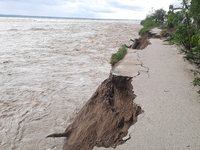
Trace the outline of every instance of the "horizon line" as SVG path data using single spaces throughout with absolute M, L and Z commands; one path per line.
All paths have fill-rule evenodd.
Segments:
M 141 19 L 110 19 L 96 18 L 89 18 L 75 17 L 62 17 L 48 16 L 39 16 L 25 15 L 18 15 L 4 14 L 0 14 L 0 17 L 13 17 L 28 18 L 39 18 L 54 19 L 73 19 L 88 20 L 117 20 L 132 21 L 140 21 L 143 19 L 139 20 Z

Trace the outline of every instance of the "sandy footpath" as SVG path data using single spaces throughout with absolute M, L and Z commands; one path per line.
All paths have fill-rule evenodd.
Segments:
M 125 57 L 115 69 L 116 74 L 127 74 L 134 77 L 132 83 L 134 87 L 134 92 L 137 96 L 134 102 L 140 105 L 145 112 L 139 116 L 138 122 L 128 130 L 131 135 L 131 139 L 124 144 L 117 147 L 116 150 L 200 150 L 200 99 L 196 91 L 199 89 L 193 87 L 192 82 L 194 78 L 189 69 L 196 69 L 187 62 L 184 62 L 182 58 L 183 56 L 175 46 L 168 45 L 159 39 L 150 39 L 151 44 L 143 50 L 129 50 L 127 55 Z M 95 147 L 94 150 L 104 150 L 105 148 L 99 148 Z M 114 148 L 106 148 L 109 150 Z

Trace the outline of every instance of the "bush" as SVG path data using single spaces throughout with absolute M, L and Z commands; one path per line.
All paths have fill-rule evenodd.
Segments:
M 116 63 L 124 58 L 127 53 L 126 45 L 125 44 L 121 46 L 121 48 L 116 52 L 118 53 L 112 54 L 112 56 L 110 62 L 112 65 L 112 66 Z
M 154 17 L 148 17 L 144 20 L 140 22 L 142 23 L 139 24 L 143 25 L 143 28 L 139 31 L 139 35 L 141 35 L 142 36 L 145 32 L 150 30 L 158 26 L 158 23 L 154 21 Z
M 175 39 L 175 34 L 171 32 L 170 32 L 166 40 L 164 41 L 169 41 L 170 46 L 171 45 L 175 44 L 176 40 Z
M 179 11 L 180 12 L 174 12 L 176 13 L 172 12 L 171 13 L 167 15 L 167 23 L 166 21 L 168 28 L 175 28 L 173 27 L 177 28 L 178 25 L 182 22 L 184 14 L 183 13 Z
M 200 86 L 200 78 L 198 77 L 200 74 L 200 72 L 197 70 L 191 70 L 192 73 L 193 71 L 195 78 L 193 82 L 192 82 L 194 86 Z M 200 90 L 196 93 L 200 94 Z

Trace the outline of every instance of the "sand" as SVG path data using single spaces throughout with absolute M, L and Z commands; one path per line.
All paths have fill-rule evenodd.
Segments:
M 144 113 L 140 115 L 138 120 L 134 125 L 130 127 L 129 132 L 132 138 L 122 145 L 118 146 L 115 150 L 170 150 L 196 150 L 200 149 L 200 100 L 196 91 L 199 89 L 193 87 L 192 82 L 194 78 L 192 72 L 191 74 L 190 69 L 195 69 L 195 66 L 183 61 L 183 56 L 175 46 L 168 45 L 159 39 L 150 39 L 151 44 L 143 50 L 129 50 L 128 53 L 116 69 L 117 70 L 116 75 L 121 73 L 135 76 L 132 82 L 134 88 L 133 90 L 137 96 L 134 102 L 140 105 L 144 111 Z M 135 71 L 135 67 L 139 65 L 137 62 L 133 66 L 134 60 L 138 60 L 143 68 L 147 70 L 139 69 L 137 73 Z M 94 150 L 104 150 L 105 148 L 99 148 L 95 147 Z M 114 148 L 106 148 L 109 150 Z

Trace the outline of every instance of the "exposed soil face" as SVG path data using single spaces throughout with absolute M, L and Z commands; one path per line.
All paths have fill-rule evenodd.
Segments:
M 61 134 L 52 134 L 47 137 L 67 137 L 67 140 L 63 148 L 65 150 L 92 150 L 94 146 L 101 147 L 114 147 L 125 142 L 122 138 L 128 134 L 128 130 L 130 126 L 134 124 L 137 120 L 137 116 L 142 112 L 141 107 L 136 105 L 133 101 L 136 96 L 133 92 L 133 87 L 131 83 L 132 79 L 131 77 L 118 76 L 110 75 L 108 79 L 107 79 L 101 84 L 93 95 L 85 105 L 79 112 L 76 117 L 73 123 L 69 125 L 65 132 Z
M 134 43 L 127 48 L 130 48 L 140 50 L 144 49 L 145 48 L 150 44 L 151 44 L 149 41 L 150 38 L 165 38 L 170 34 L 167 32 L 161 32 L 161 33 L 160 35 L 151 33 L 149 30 L 148 32 L 144 33 L 139 39 L 135 39 Z M 171 29 L 171 31 L 174 31 L 174 29 Z
M 147 32 L 143 34 L 142 37 L 138 38 L 140 39 L 135 39 L 135 41 L 133 45 L 131 45 L 131 48 L 134 49 L 139 49 L 137 50 L 142 49 L 143 49 L 147 47 L 150 43 L 148 39 L 153 36 L 151 34 L 150 32 Z

